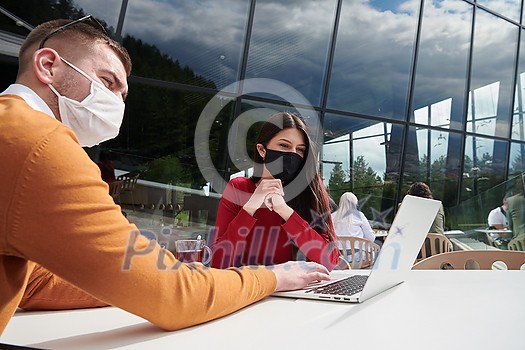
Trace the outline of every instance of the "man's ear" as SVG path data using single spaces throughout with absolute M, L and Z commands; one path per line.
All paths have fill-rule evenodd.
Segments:
M 50 48 L 43 48 L 36 51 L 33 55 L 32 59 L 32 63 L 35 74 L 39 81 L 46 85 L 51 84 L 55 78 L 57 67 L 60 63 L 60 57 L 56 51 Z
M 263 158 L 264 160 L 266 151 L 263 145 L 259 143 L 256 146 L 258 152 L 262 159 Z

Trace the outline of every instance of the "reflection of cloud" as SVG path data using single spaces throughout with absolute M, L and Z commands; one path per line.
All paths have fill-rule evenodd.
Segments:
M 404 103 L 410 65 L 420 4 L 420 0 L 355 0 L 343 2 L 330 90 L 330 103 L 339 108 L 352 99 L 354 108 L 364 108 L 367 112 L 384 114 L 394 110 L 396 103 Z M 129 2 L 123 31 L 158 47 L 164 53 L 221 86 L 236 80 L 246 33 L 249 3 L 232 0 L 213 1 L 209 0 L 143 0 Z M 248 75 L 280 79 L 296 88 L 315 104 L 318 103 L 333 22 L 336 1 L 257 1 L 248 64 Z M 459 91 L 465 88 L 464 80 L 471 33 L 472 5 L 461 1 L 425 1 L 419 56 L 416 98 L 416 109 L 447 98 L 463 98 Z M 473 70 L 478 87 L 501 79 L 501 74 L 513 70 L 508 61 L 514 57 L 517 27 L 480 9 L 475 32 L 475 57 Z M 121 0 L 76 0 L 78 6 L 116 27 Z M 483 0 L 483 4 L 512 18 L 520 11 L 517 2 Z M 504 67 L 504 72 L 493 68 Z
M 378 176 L 382 177 L 386 169 L 386 161 L 385 146 L 380 144 L 383 140 L 383 136 L 377 136 L 353 141 L 353 152 L 354 162 L 359 156 L 363 156 L 364 159 L 372 169 L 376 172 Z M 323 159 L 333 162 L 341 162 L 342 169 L 346 172 L 348 172 L 350 168 L 349 149 L 349 141 L 323 145 Z M 333 169 L 334 165 L 330 164 L 323 164 L 323 175 L 326 181 L 328 180 Z M 334 140 L 349 140 L 346 135 Z
M 108 25 L 116 29 L 120 10 L 121 6 L 121 0 L 75 0 L 74 3 L 84 10 L 85 13 L 90 14 L 101 20 L 105 21 Z
M 168 55 L 174 60 L 178 60 L 182 66 L 188 66 L 198 74 L 212 80 L 219 86 L 224 86 L 236 80 L 239 62 L 245 34 L 245 28 L 248 16 L 249 3 L 232 0 L 213 1 L 209 0 L 197 1 L 171 0 L 166 1 L 156 0 L 129 1 L 124 23 L 123 36 L 128 34 L 149 44 L 157 46 L 161 52 Z M 120 3 L 120 1 L 94 0 L 77 0 L 78 5 L 98 17 L 105 20 L 111 25 L 116 26 L 120 4 L 108 9 L 107 3 Z

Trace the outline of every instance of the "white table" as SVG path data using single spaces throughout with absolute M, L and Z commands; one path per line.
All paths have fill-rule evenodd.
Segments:
M 359 305 L 271 297 L 224 318 L 202 325 L 174 332 L 165 332 L 140 318 L 115 308 L 109 308 L 54 312 L 17 312 L 0 338 L 0 343 L 5 343 L 55 349 L 227 349 L 453 349 L 525 349 L 523 330 L 525 323 L 525 271 L 422 271 L 411 271 L 406 282 Z

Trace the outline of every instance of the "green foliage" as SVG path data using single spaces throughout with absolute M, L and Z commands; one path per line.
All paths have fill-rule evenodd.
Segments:
M 372 213 L 371 208 L 378 210 L 381 208 L 381 201 L 384 183 L 381 177 L 369 165 L 363 156 L 358 156 L 353 165 L 351 171 L 345 172 L 339 163 L 335 165 L 331 173 L 328 185 L 328 191 L 333 200 L 338 203 L 340 196 L 345 192 L 351 191 L 362 201 L 366 200 L 366 204 L 361 209 L 369 218 Z
M 125 36 L 122 42 L 128 51 L 133 62 L 132 75 L 129 80 L 129 95 L 126 101 L 126 110 L 120 136 L 103 144 L 105 148 L 116 150 L 118 154 L 124 154 L 126 159 L 120 161 L 124 164 L 145 169 L 144 176 L 153 181 L 178 184 L 182 183 L 191 184 L 191 188 L 201 188 L 205 181 L 196 164 L 193 136 L 195 132 L 196 124 L 201 112 L 211 96 L 189 92 L 182 92 L 171 88 L 152 86 L 151 81 L 163 82 L 162 86 L 166 86 L 173 82 L 196 85 L 216 90 L 215 84 L 194 73 L 190 67 L 181 67 L 178 61 L 161 52 L 157 47 L 131 36 Z M 65 18 L 78 19 L 86 14 L 82 8 L 78 8 L 73 0 L 2 0 L 2 6 L 35 26 L 50 19 Z M 221 138 L 224 133 L 222 129 L 213 131 L 210 137 L 210 154 L 215 158 L 219 151 L 218 145 L 225 144 Z M 2 28 L 24 35 L 28 33 L 27 29 L 17 27 L 13 21 L 5 16 L 0 16 L 0 24 Z M 143 76 L 150 80 L 147 85 L 142 82 Z M 154 159 L 144 165 L 144 159 Z
M 73 0 L 26 0 L 22 1 L 18 0 L 2 0 L 1 5 L 5 9 L 21 18 L 32 26 L 36 26 L 41 23 L 50 20 L 60 18 L 70 18 L 74 19 L 82 17 L 86 15 L 82 8 L 75 8 Z M 28 33 L 28 29 L 17 26 L 13 20 L 1 14 L 0 19 L 0 27 L 4 30 L 26 36 Z
M 340 163 L 337 163 L 332 170 L 329 180 L 328 186 L 328 190 L 329 194 L 333 200 L 337 203 L 339 199 L 344 192 L 348 191 L 350 187 L 350 183 L 346 180 L 347 176 Z
M 193 175 L 190 169 L 186 166 L 177 158 L 174 156 L 170 155 L 164 157 L 155 159 L 145 164 L 141 173 L 141 179 L 153 181 L 157 182 L 177 184 L 179 185 L 184 183 L 189 184 L 193 182 Z
M 525 171 L 525 160 L 524 160 L 522 155 L 525 153 L 524 146 L 521 146 L 521 152 L 518 153 L 512 160 L 511 167 L 509 170 L 509 176 L 512 175 L 520 174 L 521 172 Z

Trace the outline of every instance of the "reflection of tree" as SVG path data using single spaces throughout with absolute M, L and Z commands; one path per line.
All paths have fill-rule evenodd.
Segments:
M 428 155 L 424 154 L 418 162 L 418 166 L 414 174 L 407 176 L 407 182 L 410 183 L 421 181 L 425 182 L 429 184 L 435 182 L 441 182 L 443 181 L 446 168 L 446 156 L 442 155 L 433 161 L 430 161 Z
M 342 167 L 341 163 L 336 163 L 334 167 L 331 172 L 328 184 L 328 189 L 329 193 L 332 198 L 337 203 L 341 195 L 345 192 L 350 188 L 349 182 L 345 180 L 347 177 L 345 172 Z
M 500 182 L 499 179 L 500 174 L 495 174 L 493 168 L 493 157 L 489 152 L 484 152 L 481 157 L 477 157 L 474 159 L 465 155 L 463 177 L 463 190 L 462 194 L 464 199 L 474 196 L 487 190 L 495 186 Z
M 518 174 L 524 171 L 525 171 L 525 162 L 524 164 L 525 159 L 523 157 L 523 152 L 519 152 L 512 160 L 511 166 L 509 170 L 509 176 Z
M 367 198 L 366 205 L 361 209 L 370 219 L 372 216 L 372 208 L 378 210 L 381 206 L 381 202 L 383 187 L 383 182 L 381 178 L 366 161 L 363 155 L 359 155 L 355 161 L 351 170 L 347 172 L 344 171 L 340 163 L 337 163 L 332 170 L 329 181 L 328 186 L 329 193 L 337 203 L 340 197 L 344 192 L 349 191 L 353 192 L 361 201 Z M 348 179 L 353 178 L 353 183 Z M 352 172 L 352 177 L 349 176 Z
M 215 84 L 211 81 L 205 79 L 197 75 L 188 67 L 181 67 L 178 61 L 173 61 L 170 56 L 164 54 L 155 46 L 144 42 L 131 36 L 126 36 L 123 41 L 123 44 L 129 52 L 133 62 L 133 74 L 150 78 L 159 79 L 165 81 L 174 81 L 182 83 L 191 83 L 202 87 L 206 87 L 216 89 Z
M 177 184 L 192 184 L 194 174 L 192 174 L 191 169 L 187 167 L 176 157 L 170 155 L 165 157 L 155 159 L 148 163 L 146 165 L 141 173 L 141 178 L 147 180 L 152 180 L 157 182 Z
M 188 182 L 194 188 L 201 188 L 205 181 L 196 164 L 193 141 L 193 137 L 198 117 L 210 98 L 204 95 L 141 84 L 141 77 L 145 77 L 158 86 L 170 86 L 166 82 L 189 83 L 212 89 L 216 88 L 213 82 L 196 75 L 189 67 L 181 67 L 179 63 L 160 51 L 157 47 L 130 36 L 125 36 L 123 43 L 132 58 L 133 64 L 129 95 L 126 101 L 126 113 L 120 134 L 116 139 L 106 142 L 103 146 L 117 150 L 116 154 L 124 155 L 127 160 L 121 160 L 125 168 L 136 167 L 147 169 L 145 176 L 154 181 L 175 183 L 173 179 L 185 179 L 187 174 L 191 174 Z M 56 18 L 79 18 L 85 15 L 83 9 L 75 7 L 72 0 L 28 0 L 24 1 L 14 0 L 2 0 L 2 6 L 34 25 Z M 219 153 L 219 138 L 223 130 L 213 129 L 210 138 L 210 153 L 213 159 Z M 6 16 L 0 16 L 0 26 L 16 33 L 21 31 Z M 113 28 L 108 28 L 109 34 L 114 32 Z M 181 175 L 177 176 L 173 173 L 181 171 Z M 28 34 L 25 28 L 23 34 Z
M 58 18 L 79 18 L 86 15 L 82 8 L 75 8 L 73 0 L 26 0 L 22 1 L 18 0 L 1 0 L 1 6 L 30 24 L 34 26 L 46 21 Z M 22 35 L 28 35 L 28 30 L 22 27 L 16 25 L 14 21 L 5 16 L 0 15 L 0 26 L 3 30 Z M 112 32 L 111 27 L 109 31 Z
M 199 115 L 208 101 L 208 96 L 139 84 L 130 83 L 130 93 L 126 102 L 127 115 L 122 129 L 127 131 L 114 140 L 108 142 L 108 146 L 123 149 L 136 156 L 151 159 L 167 157 L 171 159 L 176 158 L 183 167 L 193 175 L 189 182 L 193 188 L 201 188 L 206 182 L 202 176 L 196 164 L 193 137 Z M 200 86 L 215 87 L 212 82 L 206 82 L 201 78 L 195 75 L 188 67 L 182 68 L 178 62 L 172 60 L 169 56 L 162 54 L 158 48 L 127 35 L 123 42 L 133 60 L 133 75 L 159 79 L 166 81 L 186 82 L 200 80 Z M 174 162 L 163 162 L 154 163 L 155 167 L 164 166 L 174 166 Z M 212 145 L 219 143 L 212 139 L 210 153 L 215 156 L 217 149 Z M 165 169 L 160 173 L 172 173 L 172 169 Z M 162 177 L 158 179 L 150 179 L 161 182 Z M 212 133 L 212 136 L 219 136 Z

